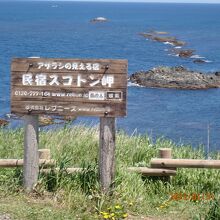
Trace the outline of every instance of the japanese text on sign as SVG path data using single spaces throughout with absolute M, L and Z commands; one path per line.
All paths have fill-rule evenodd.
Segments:
M 46 62 L 39 62 L 38 65 L 38 69 L 46 68 L 48 71 L 49 69 L 56 70 L 64 70 L 62 69 L 71 70 L 86 70 L 91 71 L 91 70 L 95 71 L 99 71 L 100 69 L 100 64 L 98 63 L 82 63 L 76 62 L 70 63 L 72 62 L 67 63 L 57 62 L 50 62 L 52 63 Z
M 112 75 L 105 75 L 100 79 L 95 78 L 93 75 L 90 75 L 88 79 L 84 78 L 80 73 L 79 75 L 78 73 L 76 82 L 74 82 L 73 77 L 72 75 L 59 76 L 56 74 L 51 75 L 47 76 L 46 74 L 41 73 L 34 76 L 30 73 L 26 74 L 22 74 L 22 85 L 27 86 L 61 86 L 59 85 L 67 86 L 71 86 L 75 83 L 77 87 L 82 87 L 84 83 L 89 83 L 89 87 L 93 87 L 97 85 L 107 86 L 107 87 L 111 88 L 114 83 L 114 76 Z
M 17 114 L 31 114 L 35 115 L 48 114 L 63 116 L 88 116 L 111 117 L 122 117 L 126 115 L 127 81 L 127 60 L 97 59 L 81 59 L 37 58 L 16 58 L 12 60 L 11 71 L 11 112 Z

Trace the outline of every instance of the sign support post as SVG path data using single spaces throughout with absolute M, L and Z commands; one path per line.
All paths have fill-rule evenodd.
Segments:
M 127 60 L 99 59 L 71 59 L 49 58 L 14 58 L 11 65 L 11 113 L 25 115 L 24 172 L 24 186 L 25 190 L 30 192 L 34 187 L 37 182 L 39 169 L 38 140 L 38 115 L 55 115 L 60 117 L 71 116 L 93 116 L 100 117 L 100 132 L 99 171 L 101 188 L 104 193 L 108 192 L 114 179 L 115 171 L 115 123 L 116 117 L 124 117 L 127 113 L 126 109 L 127 97 L 127 72 L 128 64 Z
M 109 117 L 110 118 L 105 117 L 101 117 L 100 120 L 100 138 L 99 159 L 99 171 L 101 188 L 104 193 L 110 192 L 109 191 L 110 187 L 113 181 L 115 174 L 115 118 Z
M 38 143 L 38 116 L 27 115 L 25 116 L 24 117 L 25 124 L 24 145 L 24 159 L 23 176 L 23 184 L 26 192 L 31 192 L 36 184 L 38 179 L 39 168 L 39 164 Z

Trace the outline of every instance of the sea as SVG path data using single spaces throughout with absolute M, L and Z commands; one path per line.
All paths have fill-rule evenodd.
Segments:
M 129 64 L 128 75 L 141 70 L 147 70 L 159 66 L 183 66 L 192 70 L 202 71 L 207 73 L 220 71 L 220 4 L 198 4 L 132 3 L 93 2 L 35 1 L 0 1 L 0 118 L 4 118 L 10 111 L 10 66 L 12 58 L 17 57 L 70 58 L 98 58 L 127 59 Z M 213 151 L 220 150 L 220 89 L 198 90 L 186 90 L 146 88 L 136 86 L 129 83 L 128 88 L 127 117 L 117 119 L 117 129 L 132 135 L 137 134 L 148 134 L 152 139 L 161 138 L 167 138 L 180 145 L 190 144 L 195 147 L 201 146 L 208 147 Z M 183 41 L 187 42 L 186 48 L 195 50 L 196 57 L 201 57 L 207 62 L 200 64 L 193 63 L 193 58 L 184 59 L 169 54 L 169 50 L 174 46 L 145 39 L 139 34 L 148 31 L 165 31 Z M 93 117 L 79 117 L 74 123 L 84 123 L 88 125 L 97 125 L 100 119 Z M 91 23 L 90 20 L 100 16 L 109 19 L 104 23 Z M 12 122 L 8 128 L 15 128 L 21 126 L 21 122 Z

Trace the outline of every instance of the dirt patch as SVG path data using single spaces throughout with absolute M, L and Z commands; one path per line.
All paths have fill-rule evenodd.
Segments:
M 12 220 L 11 216 L 9 214 L 5 213 L 0 213 L 0 220 Z

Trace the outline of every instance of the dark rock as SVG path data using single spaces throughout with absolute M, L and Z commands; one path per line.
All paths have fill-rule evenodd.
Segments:
M 176 37 L 168 36 L 162 37 L 157 35 L 165 34 L 168 32 L 148 32 L 146 33 L 140 33 L 140 35 L 148 39 L 149 39 L 159 42 L 164 43 L 168 43 L 173 45 L 174 46 L 183 46 L 187 43 L 186 42 L 178 40 Z
M 192 62 L 197 63 L 205 63 L 205 61 L 201 59 L 196 59 Z
M 146 38 L 152 39 L 153 36 L 155 36 L 151 33 L 139 33 L 140 35 Z
M 220 72 L 215 72 L 215 76 L 220 76 Z
M 46 126 L 54 124 L 54 119 L 51 117 L 46 115 L 43 115 L 39 116 L 39 126 Z
M 174 41 L 170 43 L 173 43 L 174 46 L 182 46 L 186 45 L 186 42 L 177 40 Z
M 9 123 L 7 120 L 1 119 L 0 120 L 0 127 L 8 125 Z
M 155 36 L 154 35 L 153 40 L 160 42 L 167 42 L 171 43 L 177 40 L 175 37 L 163 37 Z
M 63 116 L 61 119 L 65 121 L 70 122 L 76 120 L 77 117 L 75 116 Z
M 182 58 L 188 58 L 192 56 L 195 51 L 196 50 L 188 49 L 183 49 L 185 50 L 179 49 L 172 49 L 171 52 L 175 54 L 176 55 L 177 55 Z
M 150 87 L 170 88 L 181 89 L 198 89 L 219 88 L 220 86 L 220 78 L 214 74 L 207 74 L 194 71 L 191 71 L 181 66 L 177 67 L 160 67 L 154 68 L 151 70 L 144 72 L 145 71 L 137 72 L 135 73 L 130 76 L 130 81 L 141 86 Z
M 166 44 L 169 44 L 174 46 L 176 48 L 172 48 L 168 51 L 172 52 L 170 53 L 181 58 L 194 58 L 193 62 L 196 63 L 201 64 L 206 62 L 207 61 L 200 59 L 196 54 L 196 56 L 194 55 L 195 51 L 196 50 L 188 49 L 183 49 L 181 48 L 187 44 L 187 43 L 183 41 L 179 40 L 175 37 L 171 36 L 160 36 L 163 35 L 167 35 L 170 33 L 162 31 L 157 31 L 151 30 L 147 32 L 140 33 L 140 35 L 148 39 Z

